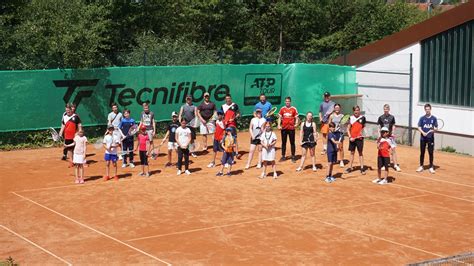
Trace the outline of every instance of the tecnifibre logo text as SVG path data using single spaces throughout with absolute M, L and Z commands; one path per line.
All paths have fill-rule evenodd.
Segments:
M 153 105 L 158 104 L 170 104 L 185 103 L 186 95 L 190 94 L 193 98 L 193 102 L 198 102 L 203 101 L 204 93 L 208 92 L 211 96 L 211 100 L 218 101 L 223 101 L 226 94 L 230 93 L 230 89 L 228 85 L 224 84 L 214 84 L 206 86 L 199 85 L 197 81 L 172 82 L 170 87 L 158 87 L 152 88 L 146 87 L 137 89 L 129 87 L 125 84 L 108 84 L 104 86 L 104 89 L 110 90 L 110 97 L 109 104 L 115 102 L 124 107 L 135 103 L 140 105 L 144 103 L 148 103 Z M 92 79 L 88 80 L 53 80 L 55 86 L 61 88 L 68 88 L 63 98 L 65 103 L 71 102 L 79 105 L 82 99 L 88 97 L 92 97 L 94 90 L 89 87 L 95 87 L 99 81 L 98 79 Z M 70 101 L 75 91 L 78 90 L 72 101 Z M 80 87 L 88 87 L 87 89 Z

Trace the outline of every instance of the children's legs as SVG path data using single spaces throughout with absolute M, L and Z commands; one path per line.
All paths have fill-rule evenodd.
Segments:
M 359 153 L 359 158 L 361 172 L 364 168 L 364 163 L 363 156 L 362 152 Z
M 208 148 L 207 143 L 207 136 L 205 133 L 203 136 L 203 141 L 204 147 L 203 145 L 203 150 L 207 150 L 207 146 Z
M 168 154 L 167 155 L 168 159 L 168 163 L 170 163 L 171 165 L 172 159 L 172 150 L 168 149 Z
M 114 172 L 114 176 L 117 176 L 117 162 L 115 161 L 113 162 Z
M 307 149 L 303 147 L 302 148 L 302 154 L 301 161 L 299 167 L 299 168 L 303 168 L 307 152 L 308 149 Z
M 79 170 L 78 168 L 79 172 L 79 178 L 80 180 L 84 180 L 84 166 L 83 164 L 79 164 Z
M 258 164 L 261 165 L 262 163 L 262 145 L 258 145 L 257 147 L 258 151 Z
M 392 157 L 394 166 L 397 166 L 398 165 L 398 161 L 397 156 L 396 149 L 394 146 L 392 149 Z
M 381 179 L 382 178 L 381 175 L 381 168 L 378 167 L 377 174 L 378 174 L 378 178 Z
M 327 134 L 325 133 L 322 134 L 323 138 L 323 151 L 326 151 L 327 149 Z
M 263 174 L 261 174 L 263 178 L 265 176 L 267 168 L 267 161 L 264 161 L 263 164 L 262 170 L 263 168 L 262 173 Z
M 67 152 L 70 164 L 73 164 L 73 149 L 69 148 Z
M 79 180 L 79 166 L 81 165 L 77 164 L 76 164 L 74 169 L 75 175 L 76 180 Z
M 215 151 L 214 150 L 213 158 L 212 162 L 215 164 L 217 156 L 217 153 L 219 152 Z
M 184 158 L 184 162 L 185 170 L 188 170 L 189 166 L 189 153 L 190 153 L 189 149 L 185 149 L 183 150 Z
M 178 148 L 178 157 L 177 166 L 178 170 L 180 170 L 181 172 L 182 168 L 183 154 L 183 150 L 182 148 Z
M 313 168 L 317 167 L 315 165 L 315 147 L 311 148 L 310 149 L 310 154 L 312 162 L 312 164 Z
M 110 175 L 110 161 L 106 161 L 106 177 L 109 177 Z
M 332 162 L 328 162 L 327 176 L 332 176 L 333 164 Z
M 339 157 L 341 162 L 345 161 L 344 160 L 344 151 L 343 142 L 341 142 L 340 146 L 341 144 L 341 147 L 339 153 Z
M 271 164 L 272 164 L 272 168 L 273 174 L 276 174 L 276 165 L 275 161 L 272 161 Z
M 387 170 L 384 171 L 384 175 L 383 178 L 386 179 L 388 178 L 388 174 L 389 172 L 388 167 L 384 168 Z
M 349 160 L 350 160 L 349 164 L 349 168 L 352 168 L 353 166 L 354 157 L 355 153 L 355 149 L 354 151 L 350 151 L 350 156 Z
M 256 146 L 257 145 L 251 144 L 249 150 L 249 154 L 247 162 L 247 166 L 250 166 L 251 161 L 252 161 Z

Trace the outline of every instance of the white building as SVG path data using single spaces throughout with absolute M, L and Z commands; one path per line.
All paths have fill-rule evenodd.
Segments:
M 435 136 L 436 149 L 440 149 L 450 146 L 458 152 L 474 155 L 474 65 L 473 61 L 474 53 L 474 1 L 471 1 L 392 35 L 354 51 L 343 57 L 337 59 L 332 63 L 356 66 L 357 70 L 358 93 L 363 95 L 358 102 L 370 123 L 374 124 L 382 113 L 384 104 L 389 104 L 399 126 L 398 135 L 400 141 L 410 144 L 410 138 L 414 146 L 419 146 L 419 134 L 416 129 L 420 117 L 424 115 L 424 104 L 428 103 L 432 104 L 432 114 L 444 121 L 444 127 Z M 410 126 L 412 135 L 408 135 Z

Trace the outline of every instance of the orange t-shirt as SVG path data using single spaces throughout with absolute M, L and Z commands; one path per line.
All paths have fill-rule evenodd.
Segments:
M 64 139 L 71 140 L 73 140 L 78 129 L 78 126 L 81 122 L 80 117 L 75 114 L 71 114 L 73 115 L 69 116 L 66 114 L 63 115 L 62 123 L 64 126 Z
M 350 133 L 352 138 L 361 139 L 363 138 L 362 131 L 365 125 L 366 121 L 365 117 L 361 115 L 357 117 L 356 118 L 353 114 L 350 118 L 350 125 L 351 123 Z
M 378 154 L 379 156 L 389 158 L 390 156 L 390 152 L 391 146 L 387 138 L 381 138 L 378 142 Z

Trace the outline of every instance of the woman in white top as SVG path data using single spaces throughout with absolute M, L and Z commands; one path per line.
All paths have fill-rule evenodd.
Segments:
M 342 132 L 341 128 L 340 126 L 340 122 L 344 115 L 342 112 L 342 109 L 340 104 L 335 104 L 334 107 L 334 112 L 330 115 L 329 119 L 329 123 L 332 122 L 335 124 L 336 131 L 337 131 L 341 132 L 340 148 L 339 149 L 340 167 L 343 168 L 344 166 L 344 152 L 343 145 L 344 137 L 343 137 L 345 132 Z
M 258 158 L 257 169 L 261 168 L 262 156 L 262 149 L 260 137 L 261 136 L 263 132 L 263 128 L 266 122 L 266 118 L 262 118 L 262 110 L 260 109 L 256 109 L 255 113 L 256 117 L 252 118 L 250 122 L 249 129 L 250 134 L 251 138 L 250 142 L 249 155 L 247 163 L 245 167 L 245 169 L 249 169 L 251 161 L 252 161 L 254 153 L 256 148 L 258 148 Z
M 264 167 L 263 168 L 262 175 L 261 173 L 260 178 L 264 178 L 266 175 L 267 164 L 271 164 L 273 172 L 273 177 L 275 180 L 278 176 L 276 171 L 275 158 L 275 146 L 277 139 L 276 135 L 275 134 L 272 130 L 270 122 L 266 122 L 265 125 L 265 130 L 260 137 L 262 148 L 262 159 Z

